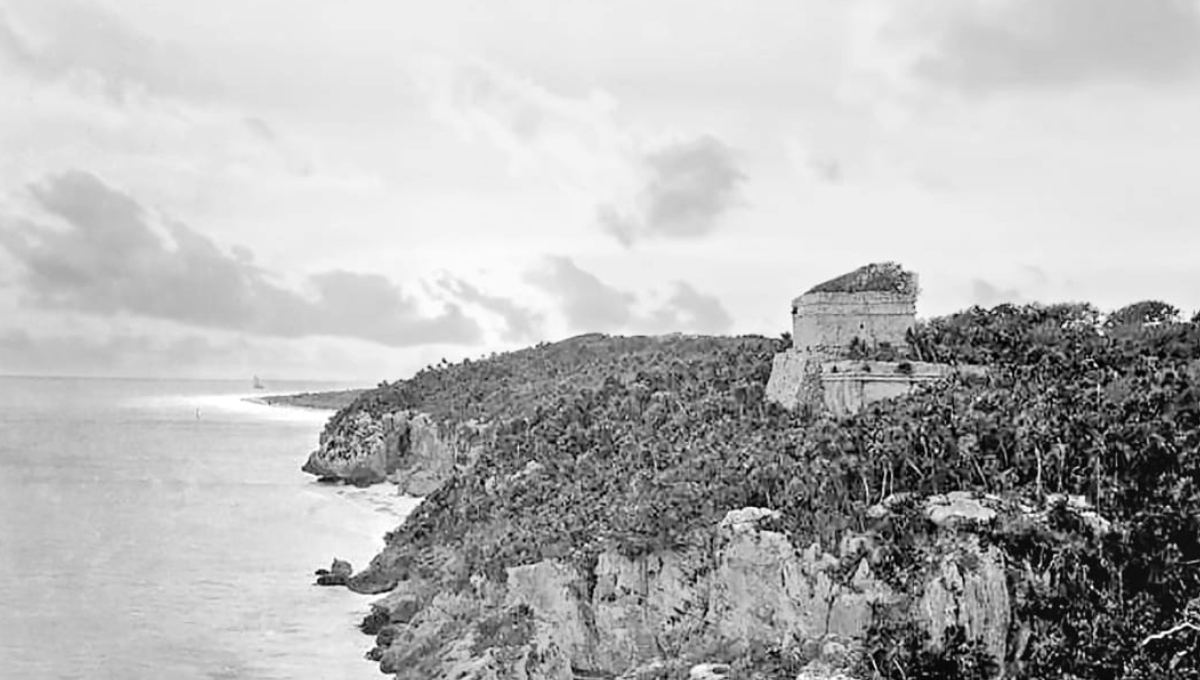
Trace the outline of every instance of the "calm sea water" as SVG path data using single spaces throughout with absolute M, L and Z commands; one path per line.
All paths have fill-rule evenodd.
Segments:
M 354 628 L 372 599 L 339 588 L 312 587 L 312 571 L 338 556 L 361 568 L 382 545 L 382 533 L 395 526 L 414 503 L 385 488 L 359 489 L 319 485 L 299 470 L 329 413 L 254 405 L 241 400 L 253 392 L 245 383 L 25 378 L 0 378 L 0 678 L 163 679 L 372 679 L 380 677 L 375 666 L 361 658 L 370 641 Z M 332 387 L 308 383 L 274 383 L 271 391 L 290 392 Z

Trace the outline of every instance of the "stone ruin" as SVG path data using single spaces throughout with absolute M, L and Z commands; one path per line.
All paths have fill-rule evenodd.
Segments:
M 792 301 L 793 346 L 775 356 L 765 396 L 789 409 L 803 407 L 827 410 L 837 415 L 853 414 L 874 401 L 910 394 L 921 385 L 947 376 L 959 367 L 904 359 L 908 352 L 907 336 L 915 323 L 915 306 L 919 290 L 916 275 L 895 263 L 873 263 L 815 286 Z

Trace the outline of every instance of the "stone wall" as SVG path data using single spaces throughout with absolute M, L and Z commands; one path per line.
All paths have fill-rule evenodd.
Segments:
M 842 416 L 855 413 L 871 403 L 910 394 L 924 385 L 956 373 L 981 374 L 986 370 L 975 366 L 958 366 L 921 362 L 894 362 L 834 359 L 826 355 L 792 349 L 775 355 L 765 398 L 792 410 L 806 404 Z
M 868 404 L 882 400 L 911 394 L 921 386 L 948 376 L 955 370 L 949 365 L 915 362 L 891 362 L 842 360 L 822 362 L 819 377 L 822 387 L 822 403 L 827 410 L 837 415 L 846 415 L 858 412 Z
M 773 360 L 772 369 L 765 392 L 766 399 L 779 404 L 789 409 L 794 409 L 801 403 L 813 403 L 811 396 L 805 397 L 805 390 L 811 391 L 814 385 L 819 392 L 819 373 L 815 378 L 811 375 L 806 375 L 806 370 L 811 369 L 819 370 L 819 362 L 809 362 L 810 354 L 802 351 L 788 350 L 776 354 Z
M 775 356 L 766 392 L 766 398 L 790 409 L 806 406 L 825 409 L 837 415 L 853 414 L 872 402 L 910 394 L 924 384 L 946 377 L 958 369 L 945 365 L 917 362 L 883 362 L 846 359 L 855 338 L 872 348 L 887 344 L 902 352 L 907 346 L 907 334 L 915 324 L 916 288 L 908 292 L 880 291 L 819 291 L 806 293 L 793 300 L 793 347 Z
M 793 346 L 800 350 L 845 349 L 856 336 L 871 346 L 887 343 L 898 348 L 905 346 L 906 333 L 915 324 L 915 296 L 897 293 L 871 291 L 854 293 L 819 292 L 802 295 L 793 301 Z

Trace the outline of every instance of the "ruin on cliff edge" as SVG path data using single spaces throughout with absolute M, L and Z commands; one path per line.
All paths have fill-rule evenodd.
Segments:
M 792 301 L 792 347 L 775 356 L 766 397 L 790 409 L 805 407 L 846 415 L 857 412 L 869 403 L 910 393 L 922 384 L 941 379 L 961 367 L 908 360 L 907 335 L 915 324 L 915 307 L 919 289 L 916 274 L 903 269 L 898 263 L 873 263 L 815 286 Z

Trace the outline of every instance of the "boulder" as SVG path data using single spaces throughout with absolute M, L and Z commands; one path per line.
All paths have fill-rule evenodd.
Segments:
M 688 680 L 728 680 L 731 676 L 732 669 L 730 665 L 719 663 L 703 663 L 694 665 L 689 671 Z
M 997 507 L 1003 507 L 1004 501 L 998 497 L 977 494 L 966 491 L 954 491 L 944 494 L 939 494 L 928 497 L 925 502 L 926 515 L 932 523 L 940 527 L 963 523 L 988 524 L 997 518 Z
M 363 410 L 344 418 L 335 426 L 329 425 L 321 435 L 319 448 L 310 455 L 302 470 L 323 480 L 340 480 L 360 486 L 364 486 L 384 481 L 387 475 L 397 464 L 403 425 L 390 414 L 375 417 Z
M 345 586 L 353 573 L 352 565 L 346 561 L 335 558 L 332 563 L 330 569 L 320 569 L 315 572 L 317 579 L 316 584 L 323 586 Z
M 363 486 L 389 481 L 398 485 L 401 494 L 420 497 L 427 495 L 438 488 L 458 465 L 468 464 L 480 452 L 487 426 L 471 421 L 452 426 L 440 424 L 427 414 L 405 411 L 374 415 L 364 410 L 340 418 L 336 424 L 332 420 L 321 435 L 319 448 L 311 453 L 302 470 L 324 481 L 338 481 Z
M 778 511 L 759 507 L 747 507 L 728 511 L 719 524 L 719 528 L 735 533 L 746 531 L 752 531 L 758 529 L 761 523 L 768 520 L 777 520 L 781 516 Z
M 360 622 L 359 627 L 362 632 L 369 635 L 377 635 L 390 624 L 390 615 L 386 608 L 373 604 L 369 614 Z
M 807 664 L 796 677 L 795 680 L 857 680 L 854 676 L 846 674 L 845 670 L 839 667 L 820 661 Z
M 325 586 L 343 586 L 347 585 L 347 577 L 328 573 L 317 576 L 316 585 Z

